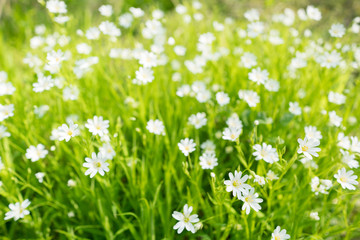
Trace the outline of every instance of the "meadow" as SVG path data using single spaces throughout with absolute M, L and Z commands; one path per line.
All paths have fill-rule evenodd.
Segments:
M 360 121 L 360 17 L 328 17 L 331 13 L 313 5 L 296 8 L 290 4 L 281 7 L 241 8 L 237 17 L 218 10 L 207 1 L 193 1 L 173 2 L 173 8 L 151 2 L 145 7 L 131 6 L 130 2 L 89 1 L 91 8 L 82 2 L 72 11 L 75 1 L 40 0 L 24 11 L 20 5 L 11 10 L 11 21 L 0 24 L 0 239 L 216 239 L 281 240 L 360 239 L 360 192 L 359 187 Z

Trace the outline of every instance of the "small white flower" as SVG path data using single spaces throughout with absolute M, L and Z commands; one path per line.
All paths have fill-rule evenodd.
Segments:
M 359 176 L 353 175 L 355 171 L 349 170 L 351 171 L 346 171 L 346 169 L 344 168 L 338 170 L 337 174 L 334 175 L 334 176 L 337 180 L 338 184 L 339 182 L 341 186 L 343 189 L 355 190 L 358 183 L 356 180 L 358 177 Z
M 285 240 L 290 239 L 290 235 L 288 234 L 286 234 L 286 230 L 284 229 L 281 230 L 280 226 L 279 227 L 278 225 L 272 234 L 271 240 Z
M 196 129 L 198 129 L 205 125 L 206 125 L 207 121 L 206 114 L 202 112 L 200 113 L 194 114 L 189 117 L 189 119 L 188 119 L 191 125 L 195 126 Z
M 209 140 L 208 140 L 204 142 L 203 142 L 200 147 L 206 152 L 215 152 L 216 147 L 213 141 Z
M 3 125 L 0 125 L 0 139 L 4 138 L 5 137 L 9 137 L 12 135 L 8 132 L 7 131 L 7 127 Z
M 252 207 L 257 213 L 261 208 L 261 207 L 259 203 L 263 202 L 263 199 L 262 199 L 258 197 L 258 193 L 253 192 L 255 191 L 254 188 L 249 188 L 251 189 L 247 189 L 243 194 L 243 196 L 238 196 L 239 200 L 243 201 L 244 203 L 242 207 L 242 210 L 245 210 L 246 214 L 249 214 Z
M 296 115 L 300 115 L 302 111 L 301 112 L 301 107 L 300 107 L 298 102 L 290 102 L 289 105 L 289 110 L 292 114 Z
M 103 120 L 103 117 L 101 116 L 94 116 L 93 119 L 88 119 L 86 125 L 85 123 L 85 127 L 89 129 L 89 133 L 90 131 L 94 136 L 98 135 L 101 137 L 104 135 L 108 134 L 109 120 Z
M 271 170 L 269 170 L 266 176 L 267 176 L 267 179 L 271 181 L 279 179 L 279 177 Z
M 104 5 L 100 6 L 98 10 L 99 10 L 100 14 L 103 16 L 110 17 L 113 13 L 113 9 L 111 5 Z
M 324 179 L 320 179 L 316 176 L 312 178 L 311 183 L 310 182 L 312 192 L 314 192 L 316 196 L 317 195 L 320 193 L 324 194 L 328 194 L 330 192 L 326 191 L 328 190 L 332 187 L 332 183 L 331 180 Z
M 163 122 L 157 119 L 153 120 L 149 120 L 147 123 L 146 129 L 151 133 L 153 133 L 157 135 L 165 135 L 165 128 Z
M 46 2 L 46 8 L 50 11 L 48 12 L 62 14 L 67 13 L 66 5 L 64 1 L 54 0 L 50 0 Z
M 38 161 L 40 159 L 45 158 L 48 153 L 48 150 L 46 150 L 44 145 L 40 144 L 36 145 L 38 146 L 30 146 L 26 151 L 26 157 L 27 159 L 31 159 L 32 162 Z
M 346 96 L 342 94 L 331 91 L 330 91 L 328 95 L 328 101 L 332 103 L 338 104 L 339 105 L 344 104 L 346 100 Z
M 204 169 L 212 169 L 216 166 L 218 165 L 218 160 L 215 155 L 215 153 L 211 152 L 206 152 L 202 154 L 199 159 L 200 159 L 200 164 L 203 170 Z
M 320 141 L 319 141 L 316 139 L 307 139 L 307 137 L 303 140 L 299 138 L 298 141 L 299 145 L 300 145 L 297 152 L 300 154 L 303 153 L 307 158 L 312 159 L 314 158 L 312 156 L 318 157 L 319 156 L 317 152 L 321 151 L 321 149 L 315 147 L 320 145 Z
M 331 111 L 330 113 L 329 111 L 330 124 L 334 126 L 338 127 L 340 126 L 343 119 L 337 115 L 335 111 Z
M 13 218 L 15 222 L 16 221 L 21 218 L 24 218 L 25 215 L 29 215 L 30 213 L 30 211 L 26 209 L 31 203 L 28 199 L 27 199 L 22 202 L 18 202 L 14 204 L 9 204 L 9 207 L 10 211 L 5 214 L 5 216 L 4 220 L 7 220 Z
M 310 212 L 310 218 L 315 220 L 318 221 L 320 220 L 320 218 L 318 214 L 318 212 Z
M 216 92 L 216 100 L 220 106 L 222 106 L 227 105 L 230 101 L 230 99 L 227 93 L 222 92 L 218 92 L 217 94 Z
M 102 155 L 100 152 L 97 154 L 94 152 L 93 151 L 91 158 L 86 157 L 85 160 L 87 162 L 83 163 L 84 168 L 85 167 L 88 168 L 85 173 L 86 177 L 88 175 L 90 175 L 90 178 L 92 178 L 98 173 L 102 176 L 104 176 L 105 172 L 108 172 L 109 170 L 108 165 L 109 167 L 109 163 L 107 163 L 105 157 L 104 159 Z
M 265 81 L 268 80 L 268 76 L 269 74 L 267 70 L 261 70 L 261 68 L 259 67 L 255 69 L 254 69 L 248 74 L 249 80 L 250 80 L 258 84 L 265 84 Z
M 322 139 L 322 135 L 320 131 L 318 131 L 316 127 L 312 126 L 306 126 L 305 129 L 305 136 L 309 139 L 315 139 L 319 141 Z
M 111 160 L 115 157 L 116 153 L 110 143 L 104 143 L 99 149 L 99 151 L 102 155 L 104 159 Z
M 179 212 L 175 211 L 173 212 L 172 217 L 176 219 L 178 222 L 178 223 L 174 225 L 173 229 L 178 231 L 176 232 L 179 234 L 185 229 L 188 231 L 192 231 L 190 232 L 195 233 L 196 231 L 194 224 L 199 222 L 200 221 L 197 214 L 190 215 L 193 209 L 193 207 L 189 207 L 187 206 L 189 205 L 185 204 L 183 209 L 184 213 Z
M 221 137 L 225 140 L 236 141 L 239 137 L 242 132 L 242 129 L 237 127 L 232 127 L 228 128 L 225 128 L 222 134 L 223 134 L 223 137 Z
M 258 94 L 255 92 L 251 90 L 239 90 L 238 94 L 240 99 L 245 100 L 249 106 L 250 107 L 256 107 L 256 105 L 260 102 L 260 98 Z
M 191 152 L 195 151 L 195 148 L 196 144 L 193 139 L 186 138 L 179 141 L 181 142 L 177 144 L 179 148 L 185 156 L 188 156 Z
M 265 143 L 262 143 L 262 145 L 258 144 L 254 145 L 253 148 L 255 151 L 252 155 L 256 157 L 255 160 L 264 160 L 265 162 L 272 163 L 279 161 L 279 158 L 277 153 L 276 148 L 272 148 L 272 146 Z
M 351 168 L 357 168 L 359 167 L 359 163 L 356 159 L 355 161 L 355 155 L 353 154 L 351 154 L 347 151 L 343 151 L 345 150 L 340 149 L 340 151 L 342 154 L 342 162 L 346 164 Z
M 336 23 L 338 24 L 333 24 L 330 29 L 329 32 L 332 37 L 340 38 L 344 36 L 346 30 L 343 24 L 342 24 Z
M 38 179 L 39 183 L 42 183 L 43 181 L 44 176 L 45 178 L 45 173 L 43 172 L 39 172 L 35 174 L 36 178 Z
M 233 196 L 236 197 L 237 195 L 238 199 L 242 194 L 247 192 L 247 190 L 251 189 L 251 186 L 245 183 L 248 180 L 249 176 L 247 175 L 243 175 L 242 177 L 242 173 L 241 171 L 237 172 L 235 169 L 235 174 L 234 174 L 230 172 L 229 175 L 230 180 L 225 180 L 224 183 L 226 186 L 226 191 L 228 192 L 232 192 Z

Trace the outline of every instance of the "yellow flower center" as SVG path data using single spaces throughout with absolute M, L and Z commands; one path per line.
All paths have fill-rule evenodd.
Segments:
M 300 149 L 302 149 L 302 151 L 306 152 L 309 148 L 306 146 L 304 146 Z

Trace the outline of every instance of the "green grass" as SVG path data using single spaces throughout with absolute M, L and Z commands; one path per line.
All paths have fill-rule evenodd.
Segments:
M 169 63 L 154 68 L 155 81 L 143 86 L 133 85 L 132 80 L 140 65 L 136 60 L 112 59 L 108 56 L 111 48 L 134 48 L 136 43 L 142 43 L 145 49 L 150 50 L 153 41 L 142 38 L 141 30 L 156 6 L 145 9 L 145 16 L 134 21 L 130 29 L 122 29 L 122 35 L 114 43 L 102 34 L 99 40 L 91 41 L 76 35 L 76 29 L 85 30 L 92 26 L 97 26 L 106 18 L 84 5 L 82 11 L 72 12 L 71 2 L 68 7 L 70 22 L 64 25 L 53 23 L 45 7 L 39 5 L 24 12 L 14 8 L 12 22 L 16 27 L 2 25 L 0 32 L 0 70 L 6 71 L 16 90 L 12 96 L 0 96 L 0 104 L 15 104 L 14 116 L 3 121 L 12 137 L 0 139 L 0 155 L 5 166 L 0 172 L 0 218 L 4 217 L 9 204 L 27 199 L 31 200 L 30 215 L 17 221 L 0 219 L 0 237 L 8 239 L 269 239 L 276 226 L 286 229 L 292 239 L 360 239 L 359 186 L 353 191 L 341 188 L 333 176 L 341 167 L 350 168 L 342 163 L 337 138 L 339 132 L 359 137 L 360 101 L 359 71 L 350 67 L 326 69 L 310 58 L 305 68 L 297 70 L 297 78 L 288 77 L 287 68 L 295 54 L 288 51 L 291 46 L 302 53 L 308 49 L 310 42 L 321 37 L 333 48 L 336 43 L 352 45 L 360 39 L 350 31 L 341 39 L 331 38 L 327 31 L 333 23 L 342 22 L 342 19 L 319 23 L 314 21 L 302 22 L 297 19 L 293 26 L 301 33 L 306 29 L 316 29 L 310 38 L 290 36 L 288 27 L 278 23 L 270 24 L 269 17 L 260 19 L 270 26 L 265 29 L 278 29 L 285 44 L 275 46 L 260 37 L 254 38 L 250 45 L 237 35 L 237 28 L 246 29 L 247 21 L 241 15 L 222 32 L 214 32 L 212 25 L 213 20 L 224 22 L 225 15 L 212 10 L 204 2 L 201 11 L 205 16 L 202 22 L 185 24 L 179 14 L 169 10 L 162 21 L 168 36 L 174 36 L 177 45 L 187 46 L 186 56 L 177 56 L 168 44 L 163 45 Z M 34 50 L 29 47 L 30 38 L 34 36 L 34 26 L 42 23 L 47 26 L 46 35 L 56 32 L 72 37 L 69 44 L 55 49 L 70 50 L 73 58 L 63 63 L 59 74 L 53 75 L 65 77 L 65 85 L 77 85 L 81 93 L 76 101 L 63 101 L 61 90 L 56 87 L 38 94 L 32 90 L 32 84 L 38 80 L 33 70 L 21 62 L 27 52 L 34 53 L 46 63 L 46 52 L 40 49 Z M 109 162 L 110 171 L 103 176 L 97 175 L 91 179 L 85 175 L 84 159 L 98 150 L 102 143 L 99 137 L 93 137 L 83 125 L 95 115 L 102 116 L 110 121 L 111 144 L 116 152 L 115 158 Z M 247 215 L 241 210 L 242 202 L 225 191 L 224 180 L 236 170 L 265 177 L 268 170 L 274 171 L 281 179 L 268 182 L 262 187 L 250 180 L 248 182 L 264 201 L 259 212 L 252 211 Z M 225 47 L 231 52 L 215 61 L 209 61 L 201 74 L 192 74 L 182 63 L 197 56 L 196 46 L 199 34 L 213 32 L 216 38 L 212 48 Z M 210 101 L 201 104 L 193 97 L 178 98 L 175 91 L 183 84 L 190 84 L 197 80 L 205 81 L 209 90 L 216 83 L 231 97 L 230 103 L 222 108 L 216 103 L 214 90 Z M 280 91 L 270 92 L 247 79 L 250 70 L 237 65 L 241 56 L 234 51 L 237 46 L 257 56 L 258 66 L 269 71 L 269 77 L 280 81 Z M 322 134 L 320 157 L 314 158 L 319 169 L 307 168 L 299 161 L 297 138 L 305 138 L 304 126 L 315 125 Z M 173 211 L 181 211 L 185 204 L 195 207 L 193 213 L 199 215 L 203 228 L 194 234 L 185 231 L 179 236 L 173 228 L 177 221 L 172 216 Z M 72 70 L 75 61 L 83 57 L 76 52 L 76 45 L 85 41 L 93 47 L 90 56 L 99 56 L 99 63 L 92 67 L 93 71 L 78 80 Z M 78 115 L 82 134 L 67 141 L 50 141 L 51 131 L 66 122 L 66 118 L 72 114 Z M 215 136 L 226 127 L 226 120 L 233 113 L 237 113 L 243 123 L 243 132 L 238 142 L 230 142 Z M 199 164 L 200 144 L 209 139 L 214 141 L 219 165 L 212 170 L 203 170 Z M 265 142 L 277 148 L 280 161 L 273 164 L 254 160 L 252 146 Z M 311 191 L 310 182 L 314 176 L 332 180 L 333 186 L 327 195 L 321 194 L 317 196 Z M 34 163 L 25 158 L 26 148 L 40 143 L 45 145 L 50 154 Z M 261 102 L 252 109 L 237 96 L 240 89 L 251 89 L 259 94 Z M 188 136 L 196 141 L 196 150 L 187 158 L 179 151 L 177 143 Z M 159 119 L 164 122 L 166 136 L 157 136 L 147 131 L 146 124 L 149 119 Z M 205 112 L 208 120 L 206 126 L 196 129 L 188 123 L 188 117 L 198 112 Z M 329 112 L 334 110 L 343 118 L 342 127 L 329 126 L 329 117 L 320 113 L 324 109 Z M 328 102 L 328 93 L 332 91 L 343 93 L 347 89 L 345 105 L 337 105 Z M 289 113 L 289 102 L 298 101 L 301 107 L 310 106 L 311 112 L 295 116 Z M 51 109 L 40 119 L 34 113 L 34 105 L 48 105 Z M 340 53 L 349 67 L 354 58 L 354 52 Z M 124 102 L 127 97 L 133 98 L 140 104 L 135 108 Z M 46 172 L 44 182 L 40 184 L 34 175 L 38 172 Z M 181 73 L 181 82 L 174 82 L 170 78 L 175 71 Z M 119 6 L 110 20 L 117 24 L 117 19 L 123 6 Z M 254 121 L 272 118 L 274 123 L 254 125 Z M 172 69 L 171 62 L 175 58 L 182 64 L 179 70 Z M 320 221 L 311 220 L 308 214 L 317 210 Z M 300 89 L 306 90 L 306 96 L 300 100 L 298 93 Z M 68 179 L 73 179 L 77 185 L 71 188 L 67 186 Z M 348 123 L 351 116 L 359 120 L 354 124 Z M 187 3 L 189 13 L 195 10 Z M 210 172 L 215 172 L 216 178 L 210 177 Z M 68 217 L 68 212 L 73 212 L 75 217 Z M 360 169 L 353 169 L 359 177 Z M 51 146 L 57 147 L 54 151 L 50 151 Z

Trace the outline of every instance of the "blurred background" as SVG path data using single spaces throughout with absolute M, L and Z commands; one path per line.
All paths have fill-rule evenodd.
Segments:
M 248 8 L 267 9 L 266 13 L 279 12 L 288 7 L 294 9 L 303 8 L 309 5 L 313 5 L 319 8 L 322 12 L 323 19 L 321 23 L 333 22 L 337 19 L 346 26 L 350 24 L 354 17 L 360 16 L 360 0 L 207 0 L 200 2 L 207 3 L 209 10 L 221 13 L 226 16 L 233 17 L 234 19 L 243 17 L 243 14 Z M 0 23 L 1 33 L 3 40 L 10 40 L 17 38 L 25 37 L 24 34 L 31 33 L 32 29 L 28 29 L 29 21 L 39 24 L 50 22 L 50 18 L 47 11 L 44 6 L 45 0 L 0 0 Z M 129 7 L 140 7 L 145 10 L 149 7 L 157 7 L 165 11 L 172 11 L 176 5 L 182 2 L 178 0 L 65 0 L 71 15 L 88 17 L 92 15 L 98 15 L 98 8 L 103 4 L 112 4 L 116 12 L 123 12 L 128 11 Z M 13 41 L 13 44 L 19 44 L 19 41 Z

